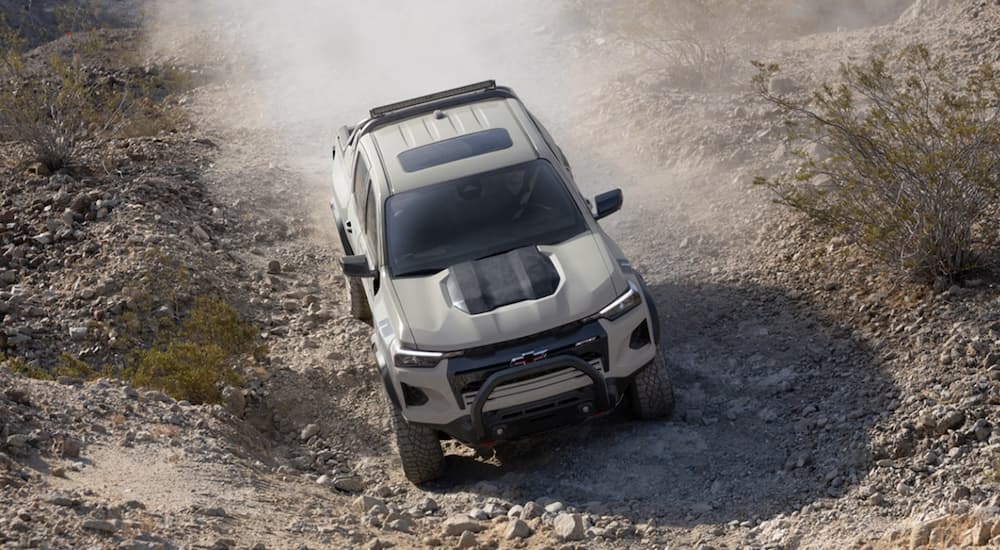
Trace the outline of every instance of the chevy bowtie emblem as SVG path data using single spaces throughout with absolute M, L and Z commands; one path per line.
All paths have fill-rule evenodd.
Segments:
M 511 366 L 523 366 L 546 358 L 548 350 L 542 350 L 540 351 L 535 351 L 527 352 L 514 358 L 510 362 Z

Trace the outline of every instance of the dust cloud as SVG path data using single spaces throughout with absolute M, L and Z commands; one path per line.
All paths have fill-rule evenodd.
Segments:
M 515 88 L 525 97 L 542 96 L 549 87 L 566 85 L 556 73 L 563 63 L 552 56 L 553 24 L 558 18 L 559 2 L 439 0 L 433 2 L 286 0 L 164 0 L 157 3 L 151 16 L 154 44 L 162 45 L 175 39 L 178 29 L 202 28 L 213 43 L 204 46 L 223 48 L 245 74 L 229 75 L 255 87 L 262 95 L 275 128 L 300 123 L 324 129 L 323 147 L 328 147 L 334 130 L 342 124 L 358 122 L 374 106 L 490 78 Z
M 223 57 L 230 70 L 218 80 L 253 91 L 255 126 L 273 131 L 297 157 L 293 162 L 310 159 L 300 170 L 315 174 L 326 168 L 337 127 L 364 119 L 370 107 L 490 78 L 514 88 L 533 112 L 548 125 L 569 155 L 586 194 L 602 191 L 609 186 L 629 186 L 639 175 L 661 170 L 656 160 L 642 154 L 624 161 L 606 153 L 606 135 L 577 136 L 574 130 L 580 114 L 595 108 L 587 103 L 606 101 L 600 87 L 621 72 L 637 69 L 636 57 L 615 59 L 616 52 L 599 61 L 588 57 L 596 50 L 611 51 L 601 36 L 607 17 L 641 20 L 648 10 L 662 10 L 675 1 L 621 0 L 507 0 L 430 0 L 413 3 L 390 0 L 157 0 L 147 18 L 154 47 L 168 51 L 189 36 L 188 49 L 214 58 Z M 770 32 L 776 24 L 795 34 L 887 23 L 913 0 L 749 0 L 762 6 L 755 20 L 740 23 L 767 29 L 769 38 L 783 34 Z M 228 106 L 232 127 L 246 128 L 249 109 L 236 102 Z M 620 117 L 610 123 L 607 134 L 642 141 L 618 127 L 629 121 Z M 674 157 L 673 150 L 660 156 Z
M 788 2 L 784 7 L 785 0 L 780 0 L 774 3 L 778 15 L 800 33 L 827 32 L 839 29 L 850 30 L 894 22 L 915 0 L 842 0 L 835 2 L 816 0 L 797 0 Z

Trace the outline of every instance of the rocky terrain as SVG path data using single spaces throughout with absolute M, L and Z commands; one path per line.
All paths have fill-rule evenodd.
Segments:
M 328 139 L 332 123 L 274 122 L 267 99 L 281 79 L 239 78 L 244 59 L 179 38 L 132 68 L 95 60 L 92 70 L 102 74 L 181 70 L 193 76 L 163 100 L 167 109 L 184 115 L 144 135 L 94 143 L 86 153 L 89 170 L 54 173 L 23 162 L 20 144 L 0 144 L 0 316 L 0 347 L 8 359 L 0 369 L 0 539 L 7 547 L 226 548 L 937 548 L 1000 545 L 1000 500 L 996 499 L 1000 435 L 1000 298 L 995 264 L 961 281 L 927 288 L 900 279 L 842 240 L 817 231 L 798 215 L 771 204 L 767 191 L 749 185 L 753 176 L 786 169 L 795 144 L 783 134 L 779 115 L 738 84 L 709 90 L 678 87 L 632 44 L 583 25 L 561 30 L 551 44 L 578 84 L 569 103 L 542 97 L 536 108 L 562 142 L 587 193 L 624 186 L 628 205 L 608 227 L 652 286 L 661 308 L 678 403 L 672 422 L 636 423 L 619 414 L 574 431 L 507 446 L 488 458 L 451 444 L 445 479 L 416 488 L 402 478 L 389 440 L 378 380 L 369 364 L 368 327 L 348 319 L 337 264 L 339 249 L 327 209 L 328 165 L 315 142 Z M 96 374 L 39 381 L 19 374 L 32 369 L 55 373 L 65 353 L 97 368 L 119 365 L 132 338 L 119 321 L 127 311 L 143 316 L 187 304 L 197 294 L 220 295 L 257 326 L 269 350 L 265 363 L 244 365 L 244 385 L 227 388 L 222 404 L 196 405 Z M 782 62 L 788 91 L 804 93 L 833 74 L 838 63 L 884 41 L 924 40 L 962 65 L 1000 61 L 1000 6 L 991 1 L 931 2 L 921 0 L 892 24 L 751 44 L 744 55 Z M 141 38 L 135 31 L 101 31 L 108 47 L 129 49 Z M 74 48 L 66 37 L 34 55 Z

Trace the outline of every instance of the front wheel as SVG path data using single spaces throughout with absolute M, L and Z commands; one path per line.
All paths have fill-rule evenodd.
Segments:
M 390 401 L 388 405 L 390 412 L 390 422 L 395 438 L 398 453 L 404 473 L 408 480 L 415 484 L 419 484 L 438 478 L 441 474 L 444 462 L 444 454 L 436 431 L 425 426 L 411 424 L 403 418 L 402 413 Z
M 674 403 L 672 385 L 670 379 L 668 364 L 661 350 L 657 350 L 654 359 L 637 373 L 629 390 L 629 397 L 633 414 L 640 419 L 652 419 L 669 418 L 672 412 Z

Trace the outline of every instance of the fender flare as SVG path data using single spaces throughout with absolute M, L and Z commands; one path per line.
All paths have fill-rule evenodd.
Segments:
M 653 340 L 654 344 L 660 345 L 661 327 L 660 319 L 656 303 L 645 281 L 641 276 L 637 274 L 638 281 L 645 300 L 647 302 L 650 316 L 650 321 L 652 324 Z
M 373 353 L 376 359 L 376 365 L 386 393 L 392 406 L 397 410 L 402 410 L 402 405 L 398 395 L 396 393 L 394 385 L 388 368 L 378 351 L 377 346 L 373 344 Z
M 354 255 L 353 247 L 350 245 L 344 225 L 337 211 L 336 203 L 330 201 L 330 207 L 345 256 L 349 256 Z

